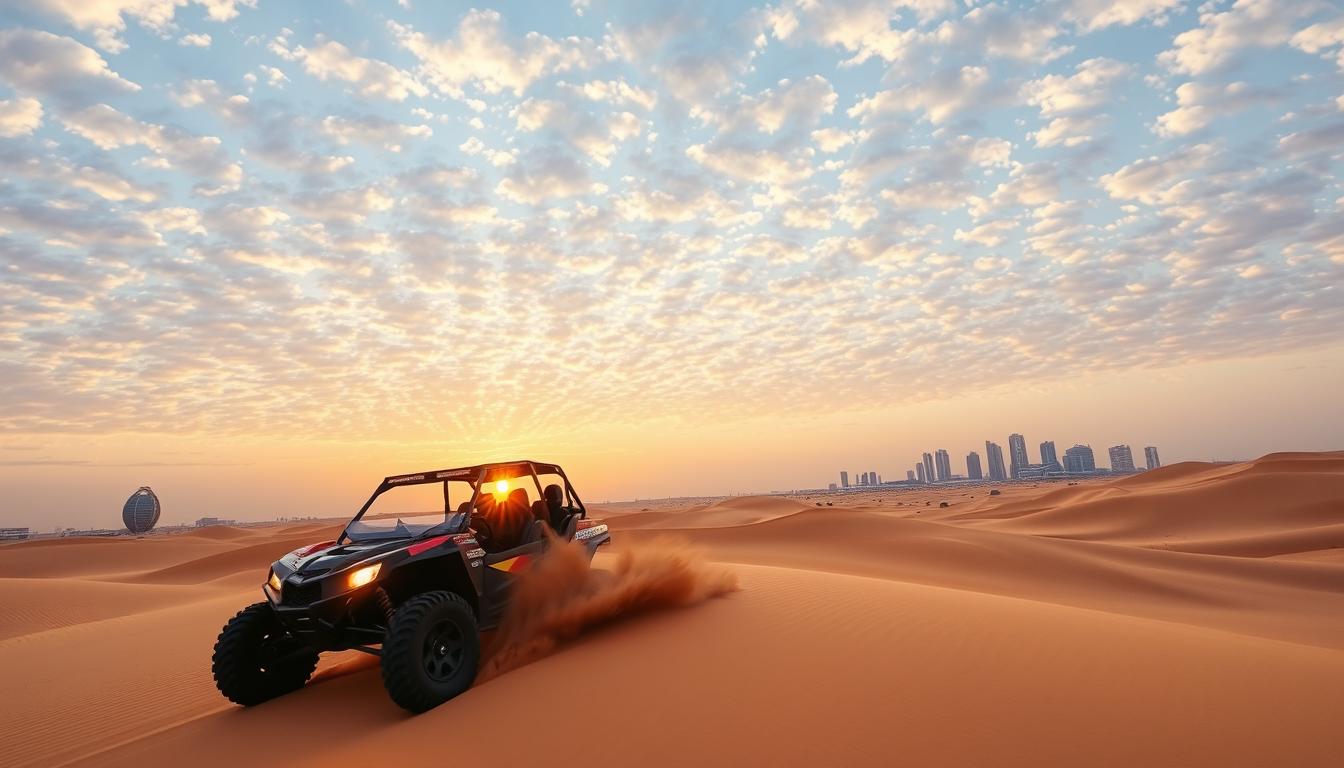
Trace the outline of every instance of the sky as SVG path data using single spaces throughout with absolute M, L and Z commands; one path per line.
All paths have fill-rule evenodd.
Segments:
M 1043 3 L 783 0 L 774 4 L 542 2 L 487 8 L 420 2 L 283 3 L 273 0 L 35 0 L 0 3 L 0 494 L 0 525 L 117 526 L 121 501 L 143 483 L 160 492 L 166 520 L 348 514 L 383 475 L 523 456 L 561 462 L 589 500 L 821 487 L 845 470 L 902 478 L 921 452 L 947 447 L 957 472 L 986 439 L 1091 443 L 1103 465 L 1109 444 L 1158 445 L 1166 462 L 1344 448 L 1344 294 L 1344 9 L 1326 0 L 1055 0 Z

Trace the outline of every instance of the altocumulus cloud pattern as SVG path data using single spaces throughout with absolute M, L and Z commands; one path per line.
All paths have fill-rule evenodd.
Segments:
M 1338 3 L 1308 0 L 1061 0 L 1043 3 L 789 0 L 777 4 L 545 3 L 465 10 L 422 1 L 290 4 L 266 0 L 35 0 L 0 11 L 0 430 L 19 432 L 166 428 L 355 435 L 377 428 L 468 429 L 869 405 L 1051 375 L 1232 356 L 1317 344 L 1344 327 L 1344 198 L 1338 176 L 1344 133 L 1344 13 Z

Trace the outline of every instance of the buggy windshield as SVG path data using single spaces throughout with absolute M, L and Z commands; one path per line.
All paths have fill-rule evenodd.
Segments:
M 402 538 L 412 538 L 456 532 L 465 524 L 465 507 L 460 512 L 458 508 L 471 501 L 474 490 L 470 483 L 463 481 L 444 481 L 392 487 L 380 494 L 346 526 L 345 534 L 351 541 L 361 541 Z
M 433 533 L 448 533 L 458 530 L 464 515 L 456 513 L 445 515 L 442 511 L 437 513 L 414 515 L 395 515 L 388 517 L 373 517 L 367 516 L 351 522 L 346 529 L 346 533 L 351 540 L 358 541 L 399 538 L 416 538 Z

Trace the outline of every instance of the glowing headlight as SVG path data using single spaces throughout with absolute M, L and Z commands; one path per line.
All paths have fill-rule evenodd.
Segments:
M 267 583 L 276 594 L 280 594 L 282 586 L 281 581 L 274 571 L 271 572 Z
M 380 571 L 381 563 L 373 564 L 356 570 L 351 573 L 348 578 L 349 589 L 354 589 L 366 585 L 374 580 Z

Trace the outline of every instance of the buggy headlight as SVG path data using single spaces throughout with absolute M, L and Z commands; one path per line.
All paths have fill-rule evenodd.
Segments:
M 272 569 L 269 576 L 268 584 L 273 591 L 278 595 L 280 594 L 282 586 L 280 579 Z
M 360 568 L 350 573 L 348 577 L 348 585 L 351 590 L 366 585 L 374 580 L 377 576 L 381 567 L 381 563 L 377 563 L 372 565 Z

